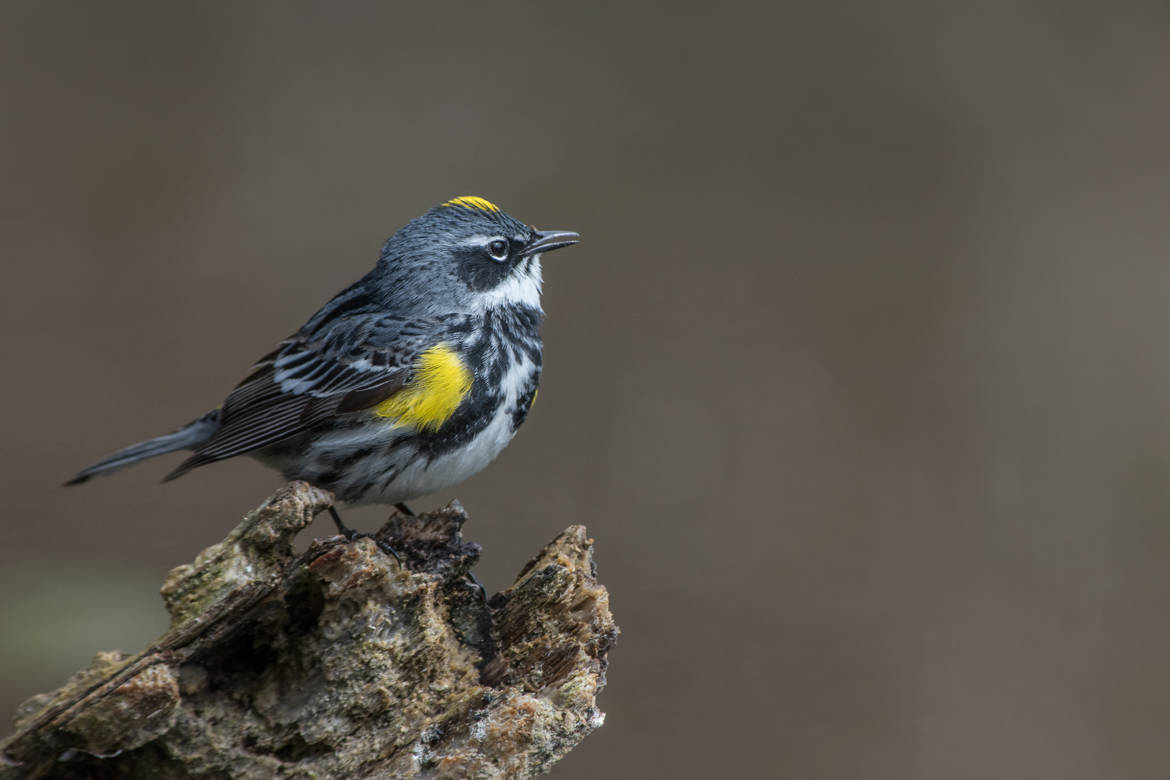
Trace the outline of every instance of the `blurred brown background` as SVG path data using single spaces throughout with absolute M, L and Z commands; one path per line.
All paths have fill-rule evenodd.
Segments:
M 546 372 L 539 403 L 521 435 L 490 470 L 422 508 L 459 496 L 474 516 L 466 534 L 486 548 L 480 575 L 491 591 L 504 586 L 532 552 L 569 523 L 587 523 L 622 632 L 601 702 L 609 720 L 553 772 L 557 778 L 742 776 L 808 778 L 1154 778 L 1170 772 L 1170 372 L 1166 344 L 1170 326 L 1170 6 L 1133 2 L 964 3 L 598 4 L 114 4 L 4 3 L 0 10 L 2 290 L 5 519 L 0 559 L 0 711 L 58 683 L 99 649 L 137 650 L 164 627 L 157 585 L 278 486 L 271 472 L 242 459 L 159 486 L 174 457 L 69 491 L 58 483 L 106 451 L 173 428 L 217 403 L 254 360 L 373 262 L 384 237 L 432 204 L 460 193 L 483 194 L 537 226 L 580 230 L 586 243 L 546 261 Z M 384 511 L 352 512 L 352 523 L 374 529 Z

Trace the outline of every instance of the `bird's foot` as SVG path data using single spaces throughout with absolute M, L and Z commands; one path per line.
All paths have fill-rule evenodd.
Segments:
M 345 525 L 342 521 L 335 507 L 329 506 L 329 512 L 335 524 L 340 535 L 341 535 L 351 542 L 361 538 L 368 538 L 374 541 L 378 548 L 383 552 L 391 556 L 401 565 L 401 559 L 397 552 L 386 542 L 376 537 L 374 534 L 359 532 Z
M 480 595 L 484 602 L 486 602 L 488 597 L 484 586 L 472 571 L 469 570 L 464 573 L 466 578 L 474 587 L 478 589 Z

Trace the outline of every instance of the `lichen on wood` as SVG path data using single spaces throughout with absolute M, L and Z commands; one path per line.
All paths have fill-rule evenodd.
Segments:
M 394 514 L 377 535 L 397 552 L 402 562 L 381 551 L 373 539 L 321 538 L 297 556 L 292 538 L 331 502 L 330 495 L 303 483 L 291 483 L 249 515 L 222 541 L 171 573 L 161 591 L 172 621 L 167 633 L 136 657 L 104 652 L 57 691 L 33 697 L 17 711 L 14 734 L 0 742 L 0 778 L 200 778 L 527 777 L 543 773 L 605 719 L 594 699 L 605 683 L 608 652 L 618 633 L 608 608 L 608 591 L 596 581 L 590 540 L 581 526 L 570 526 L 526 565 L 512 586 L 488 599 L 469 573 L 480 549 L 462 540 L 461 527 L 468 517 L 457 503 L 417 518 Z

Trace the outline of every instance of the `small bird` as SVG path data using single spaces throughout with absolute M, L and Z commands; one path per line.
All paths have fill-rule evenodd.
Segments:
M 385 243 L 375 268 L 328 302 L 295 333 L 258 361 L 221 405 L 175 431 L 120 450 L 84 469 L 65 484 L 76 484 L 148 458 L 180 450 L 194 451 L 163 479 L 174 479 L 196 467 L 245 453 L 280 471 L 287 480 L 303 480 L 327 489 L 347 505 L 392 504 L 410 514 L 404 502 L 455 485 L 486 467 L 510 441 L 535 400 L 542 364 L 541 254 L 577 243 L 580 235 L 569 231 L 540 231 L 520 222 L 480 196 L 460 196 L 437 205 L 406 225 Z M 361 536 L 344 525 L 335 510 L 330 509 L 338 530 L 349 538 Z

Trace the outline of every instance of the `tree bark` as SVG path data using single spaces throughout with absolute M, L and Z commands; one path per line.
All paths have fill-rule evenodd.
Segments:
M 582 526 L 570 526 L 523 568 L 513 586 L 487 599 L 469 573 L 480 551 L 460 538 L 466 515 L 457 503 L 418 518 L 394 514 L 377 535 L 398 553 L 401 564 L 367 537 L 348 542 L 340 536 L 316 540 L 303 555 L 293 552 L 292 538 L 332 502 L 329 494 L 303 483 L 291 483 L 249 515 L 224 540 L 170 573 L 161 591 L 171 618 L 171 628 L 152 646 L 135 656 L 104 651 L 56 692 L 34 696 L 17 710 L 16 732 L 0 743 L 0 778 L 206 778 L 527 777 L 541 774 L 605 720 L 594 699 L 605 683 L 607 653 L 619 632 L 608 609 L 608 591 L 596 581 L 591 544 Z

